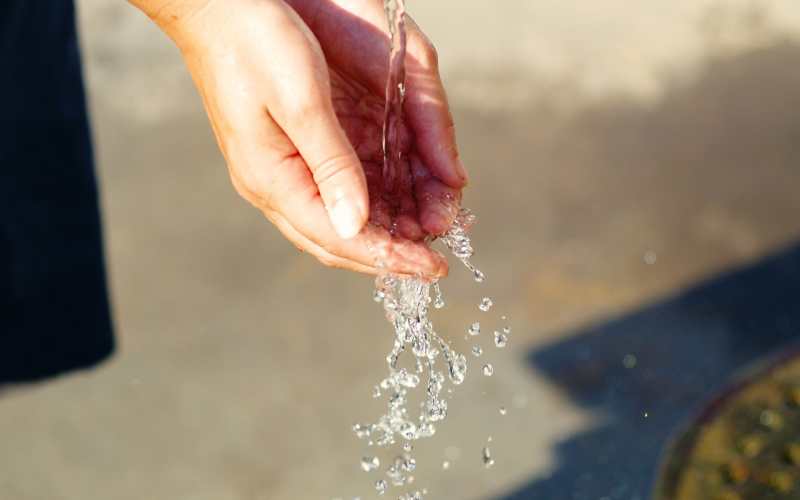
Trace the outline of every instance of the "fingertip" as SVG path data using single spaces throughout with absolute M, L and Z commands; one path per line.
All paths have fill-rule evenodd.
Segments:
M 412 241 L 420 241 L 423 237 L 423 232 L 421 226 L 414 217 L 407 215 L 399 215 L 397 218 L 397 227 L 401 236 Z
M 338 235 L 343 239 L 349 239 L 355 236 L 360 232 L 367 220 L 367 214 L 364 214 L 361 208 L 357 202 L 351 198 L 344 197 L 335 202 L 332 208 L 328 210 L 331 221 Z
M 458 187 L 469 187 L 470 185 L 468 175 L 460 156 L 456 156 L 454 167 L 456 174 L 463 183 L 463 186 L 455 186 Z
M 440 252 L 432 249 L 432 251 L 438 259 L 439 263 L 439 267 L 437 271 L 437 276 L 440 278 L 448 277 L 449 273 L 449 263 L 444 255 Z
M 426 203 L 420 213 L 420 225 L 423 231 L 427 233 L 437 235 L 442 233 L 450 227 L 454 218 L 450 210 L 444 206 L 438 200 L 431 203 Z

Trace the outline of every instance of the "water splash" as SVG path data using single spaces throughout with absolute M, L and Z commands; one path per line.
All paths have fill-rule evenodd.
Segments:
M 435 278 L 419 276 L 403 280 L 388 271 L 385 264 L 378 258 L 375 296 L 381 298 L 387 319 L 393 326 L 395 333 L 394 345 L 387 357 L 389 375 L 377 385 L 373 394 L 379 396 L 386 390 L 388 398 L 388 410 L 375 423 L 355 424 L 352 428 L 361 439 L 377 436 L 376 445 L 381 446 L 393 445 L 400 437 L 407 442 L 402 447 L 407 453 L 396 458 L 386 471 L 390 479 L 389 483 L 376 483 L 376 489 L 381 484 L 402 486 L 410 480 L 402 475 L 415 469 L 417 462 L 406 454 L 413 448 L 412 441 L 434 435 L 436 430 L 435 423 L 446 418 L 448 406 L 441 394 L 444 384 L 449 380 L 454 386 L 462 384 L 466 376 L 467 365 L 465 356 L 457 353 L 435 331 L 432 323 L 427 316 L 431 299 L 431 288 L 437 289 Z M 426 390 L 427 398 L 416 418 L 407 407 L 409 391 L 423 385 L 423 377 L 427 378 Z M 475 221 L 469 210 L 461 210 L 453 225 L 456 229 L 448 232 L 463 235 Z M 408 349 L 414 356 L 414 373 L 398 365 L 401 355 Z M 470 331 L 474 336 L 481 329 L 477 322 Z M 479 356 L 482 352 L 481 348 L 474 348 L 473 353 Z M 421 499 L 419 492 L 413 492 L 411 496 L 416 495 Z
M 429 309 L 431 285 L 435 293 L 434 307 L 441 308 L 444 304 L 436 277 L 418 276 L 402 279 L 388 271 L 380 255 L 375 255 L 378 273 L 373 297 L 375 301 L 383 304 L 387 319 L 392 324 L 395 334 L 394 345 L 387 357 L 389 376 L 375 386 L 372 397 L 380 397 L 386 391 L 388 398 L 388 410 L 374 423 L 356 424 L 352 427 L 358 437 L 367 439 L 376 435 L 375 444 L 380 447 L 394 444 L 399 437 L 406 441 L 403 447 L 405 453 L 396 457 L 386 471 L 392 485 L 399 486 L 413 482 L 413 476 L 405 477 L 404 473 L 414 471 L 417 462 L 407 454 L 413 449 L 412 440 L 433 436 L 436 430 L 435 423 L 447 417 L 448 404 L 439 394 L 448 379 L 454 386 L 463 383 L 467 371 L 466 356 L 455 353 L 437 333 L 427 315 Z M 404 17 L 405 8 L 404 0 L 383 0 L 389 22 L 391 42 L 389 75 L 387 79 L 383 135 L 384 160 L 382 170 L 384 187 L 383 196 L 391 206 L 399 206 L 401 197 L 399 174 L 401 151 L 402 110 L 405 88 L 405 63 L 406 37 Z M 474 253 L 467 233 L 477 220 L 469 209 L 461 208 L 451 227 L 441 235 L 425 240 L 429 244 L 437 237 L 472 272 L 476 281 L 483 282 L 485 276 L 468 261 Z M 422 385 L 426 387 L 427 399 L 416 417 L 407 407 L 408 391 Z M 398 365 L 399 358 L 408 348 L 414 356 L 413 373 Z M 362 468 L 369 471 L 375 470 L 379 465 L 377 458 L 363 457 Z M 422 500 L 420 492 L 407 492 L 399 500 Z M 383 495 L 390 484 L 380 479 L 374 486 Z M 475 322 L 469 334 L 477 335 L 481 327 Z M 442 466 L 446 468 L 450 465 L 446 461 Z M 427 384 L 422 384 L 423 377 L 427 379 Z
M 483 273 L 474 267 L 469 261 L 474 253 L 470 240 L 467 234 L 469 230 L 476 222 L 476 218 L 468 208 L 462 208 L 451 227 L 440 237 L 451 253 L 473 272 L 477 282 L 484 282 L 484 277 Z

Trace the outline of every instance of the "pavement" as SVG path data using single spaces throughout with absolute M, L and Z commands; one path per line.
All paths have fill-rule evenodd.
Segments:
M 670 431 L 734 372 L 800 337 L 800 246 L 800 6 L 792 1 L 491 0 L 430 0 L 407 8 L 437 46 L 454 113 L 461 152 L 473 183 L 463 200 L 479 217 L 472 238 L 486 282 L 479 284 L 458 264 L 441 284 L 446 306 L 431 313 L 436 327 L 462 353 L 479 344 L 486 352 L 479 360 L 469 355 L 468 379 L 452 393 L 449 415 L 433 438 L 415 442 L 415 484 L 430 499 L 646 499 Z M 375 453 L 349 429 L 380 414 L 383 402 L 371 398 L 372 386 L 384 376 L 393 333 L 372 298 L 372 278 L 327 268 L 294 248 L 261 214 L 235 195 L 196 91 L 174 46 L 141 13 L 120 0 L 78 0 L 79 18 L 101 189 L 110 283 L 119 346 L 113 358 L 97 368 L 37 384 L 4 388 L 0 395 L 0 498 L 11 500 L 238 500 L 379 498 L 371 484 L 383 473 L 361 471 L 360 457 Z M 509 347 L 498 351 L 487 332 L 510 325 Z M 479 452 L 488 444 L 496 464 L 484 469 Z M 464 339 L 475 320 L 484 325 L 481 337 Z M 482 296 L 495 303 L 488 314 L 477 310 Z M 492 377 L 480 375 L 480 364 L 494 365 Z M 382 464 L 394 455 L 380 452 Z

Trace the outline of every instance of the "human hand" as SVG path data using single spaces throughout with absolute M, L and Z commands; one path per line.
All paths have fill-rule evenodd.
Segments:
M 173 38 L 181 49 L 202 98 L 237 192 L 261 210 L 299 248 L 309 252 L 327 265 L 375 274 L 375 254 L 367 248 L 368 242 L 393 272 L 447 275 L 447 261 L 420 241 L 426 236 L 447 230 L 457 212 L 466 173 L 457 157 L 453 127 L 432 47 L 412 22 L 408 22 L 408 40 L 403 160 L 400 175 L 403 196 L 397 206 L 387 206 L 380 176 L 385 85 L 389 50 L 385 16 L 380 0 L 293 0 L 231 1 L 180 0 L 165 4 L 164 0 L 133 0 Z M 379 224 L 361 229 L 368 217 Z M 397 215 L 395 227 L 390 227 L 389 214 Z M 384 229 L 393 229 L 394 238 Z

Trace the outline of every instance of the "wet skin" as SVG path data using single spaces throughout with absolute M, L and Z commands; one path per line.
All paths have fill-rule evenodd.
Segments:
M 426 235 L 442 233 L 452 223 L 468 179 L 457 152 L 453 123 L 439 75 L 435 50 L 411 19 L 407 20 L 408 46 L 399 195 L 387 196 L 381 176 L 384 98 L 388 67 L 389 42 L 386 18 L 381 0 L 172 0 L 130 0 L 154 20 L 178 45 L 198 88 L 237 192 L 259 209 L 300 249 L 311 253 L 326 265 L 375 274 L 375 251 L 382 256 L 390 270 L 406 274 L 421 273 L 443 276 L 449 271 L 445 258 L 422 242 Z

